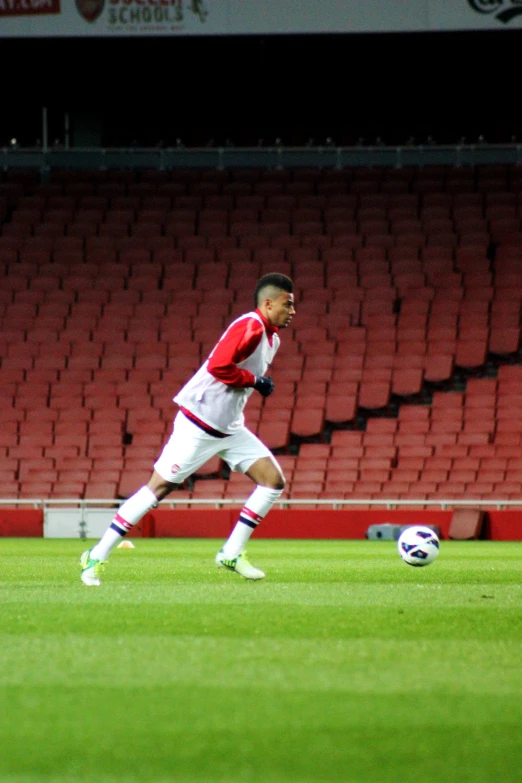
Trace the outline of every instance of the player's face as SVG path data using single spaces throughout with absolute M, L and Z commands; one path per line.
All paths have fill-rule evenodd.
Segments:
M 288 326 L 296 312 L 294 305 L 294 297 L 292 293 L 282 292 L 275 298 L 267 300 L 267 305 L 266 309 L 269 322 L 274 326 L 280 328 L 284 328 Z

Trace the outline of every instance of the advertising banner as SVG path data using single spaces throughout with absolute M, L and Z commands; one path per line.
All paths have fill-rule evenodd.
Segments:
M 60 0 L 0 0 L 0 19 L 7 17 L 19 17 L 32 15 L 53 14 L 60 14 Z
M 489 29 L 520 29 L 522 25 L 522 0 L 429 0 L 429 19 L 430 29 L 444 31 L 474 29 L 478 30 Z
M 220 0 L 0 0 L 0 37 L 82 37 L 164 35 L 213 35 L 228 34 L 228 16 L 227 3 Z
M 423 32 L 520 28 L 522 24 L 522 0 L 321 0 L 259 0 L 255 2 L 243 0 L 0 0 L 0 37 L 91 37 L 118 36 L 263 35 L 344 33 Z

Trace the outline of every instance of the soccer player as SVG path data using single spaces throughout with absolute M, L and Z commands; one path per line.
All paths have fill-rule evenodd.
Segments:
M 264 572 L 250 564 L 243 551 L 252 533 L 280 496 L 285 486 L 285 479 L 281 468 L 267 447 L 245 426 L 243 410 L 253 390 L 267 398 L 274 390 L 273 381 L 266 374 L 280 345 L 279 330 L 289 325 L 295 312 L 292 280 L 283 274 L 269 273 L 258 279 L 254 294 L 254 310 L 239 317 L 229 325 L 204 363 L 173 398 L 180 408 L 174 419 L 173 432 L 156 462 L 149 482 L 123 503 L 106 532 L 95 546 L 81 555 L 81 581 L 88 586 L 99 586 L 101 570 L 111 551 L 142 517 L 203 464 L 217 454 L 234 470 L 245 473 L 257 485 L 241 510 L 237 523 L 215 559 L 217 565 L 235 572 L 247 579 L 257 580 L 265 576 Z

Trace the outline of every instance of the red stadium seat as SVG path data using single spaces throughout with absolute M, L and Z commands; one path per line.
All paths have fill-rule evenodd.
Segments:
M 423 377 L 423 368 L 404 369 L 400 370 L 394 368 L 392 375 L 391 393 L 400 396 L 409 396 L 418 394 L 422 391 Z

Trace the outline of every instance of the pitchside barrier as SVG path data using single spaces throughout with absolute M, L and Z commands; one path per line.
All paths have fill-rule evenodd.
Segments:
M 522 541 L 522 501 L 508 500 L 489 501 L 457 500 L 346 500 L 286 499 L 277 503 L 256 532 L 256 537 L 287 539 L 342 539 L 389 538 L 390 525 L 398 528 L 411 524 L 423 524 L 437 529 L 443 539 L 476 539 Z M 0 537 L 97 538 L 105 531 L 122 502 L 109 499 L 0 499 Z M 169 498 L 144 517 L 130 535 L 134 537 L 219 538 L 228 537 L 244 501 L 236 499 L 185 499 L 177 501 Z

